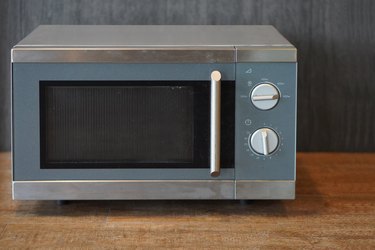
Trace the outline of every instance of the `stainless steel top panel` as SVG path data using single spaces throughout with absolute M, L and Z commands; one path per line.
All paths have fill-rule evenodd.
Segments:
M 192 25 L 188 26 L 182 25 L 131 25 L 127 26 L 121 25 L 54 25 L 48 26 L 42 25 L 37 28 L 23 40 L 17 44 L 17 47 L 56 47 L 60 48 L 71 47 L 175 47 L 186 46 L 191 47 L 214 46 L 226 47 L 239 46 L 269 46 L 288 47 L 293 46 L 272 26 L 262 26 L 234 25 L 216 26 Z
M 296 61 L 296 50 L 273 26 L 224 25 L 211 26 L 197 25 L 132 25 L 128 26 L 116 25 L 42 25 L 17 44 L 12 51 L 12 62 L 96 62 L 135 63 L 178 62 L 185 63 L 204 62 L 267 61 Z M 261 57 L 264 52 L 266 57 Z

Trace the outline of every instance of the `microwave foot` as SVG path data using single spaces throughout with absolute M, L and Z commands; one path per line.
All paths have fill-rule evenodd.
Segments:
M 56 205 L 61 206 L 69 204 L 69 201 L 67 200 L 56 200 Z
M 242 199 L 240 200 L 239 201 L 240 205 L 249 205 L 251 202 L 251 200 L 248 200 Z

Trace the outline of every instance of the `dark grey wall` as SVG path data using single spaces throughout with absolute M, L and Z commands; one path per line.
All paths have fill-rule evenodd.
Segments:
M 180 0 L 141 0 L 135 1 L 125 0 L 63 0 L 59 1 L 47 0 L 1 0 L 0 6 L 0 150 L 10 149 L 9 94 L 9 50 L 15 43 L 34 29 L 38 24 L 273 24 L 299 49 L 298 149 L 306 151 L 375 151 L 375 0 L 235 0 L 237 1 L 217 0 L 188 1 Z

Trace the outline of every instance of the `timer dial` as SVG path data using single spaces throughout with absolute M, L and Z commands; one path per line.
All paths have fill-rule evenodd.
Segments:
M 279 137 L 277 133 L 273 130 L 269 128 L 261 128 L 257 130 L 253 133 L 253 134 L 249 136 L 249 146 L 250 146 L 252 150 L 261 155 L 265 155 L 266 156 L 273 153 L 277 148 L 279 143 Z
M 278 90 L 273 84 L 269 83 L 262 83 L 258 85 L 251 91 L 250 98 L 254 106 L 261 110 L 267 110 L 271 109 L 276 106 L 280 98 L 280 94 Z

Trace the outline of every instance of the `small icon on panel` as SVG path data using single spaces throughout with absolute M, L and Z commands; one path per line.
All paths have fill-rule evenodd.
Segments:
M 249 126 L 253 123 L 252 122 L 250 119 L 246 119 L 245 121 L 245 125 L 248 126 Z
M 253 71 L 252 68 L 250 68 L 244 73 L 248 74 L 252 74 Z

